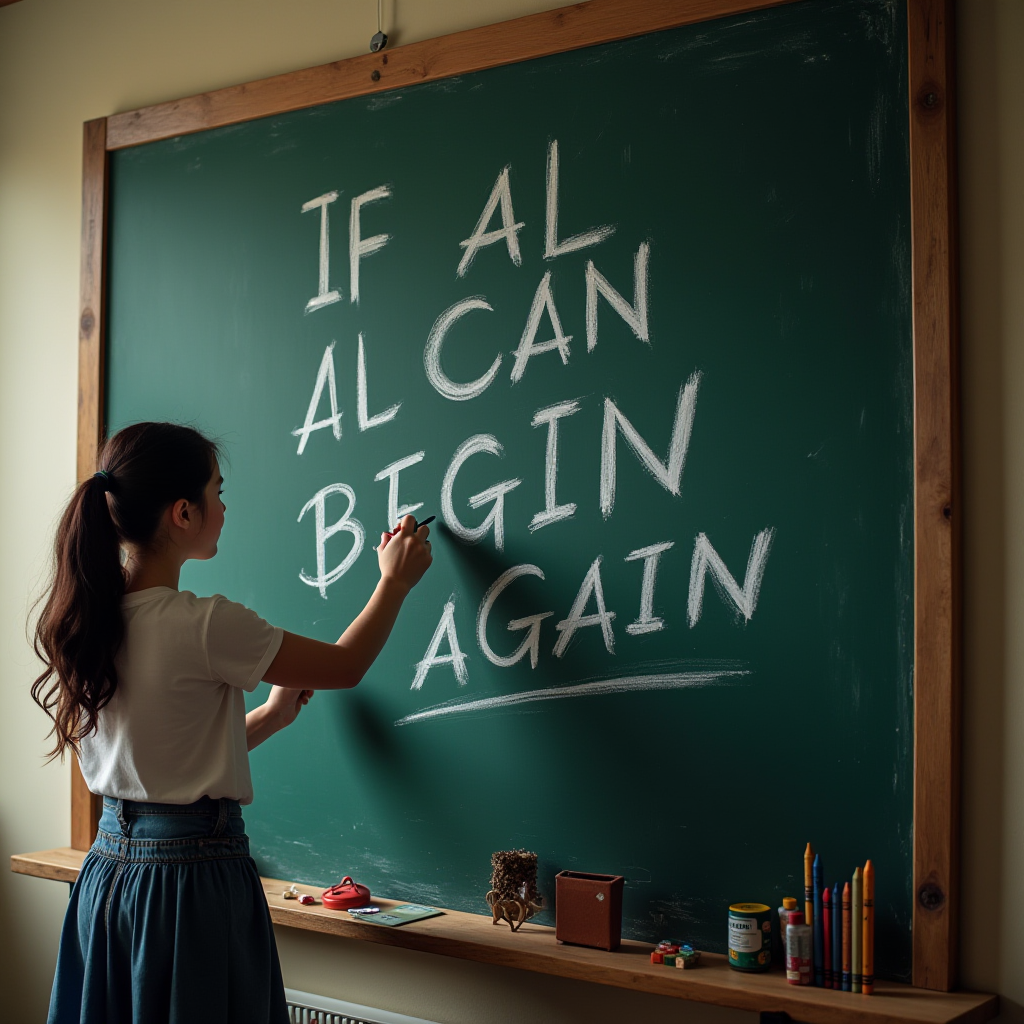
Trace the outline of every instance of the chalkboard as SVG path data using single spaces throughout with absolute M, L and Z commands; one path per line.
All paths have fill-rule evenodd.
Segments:
M 399 506 L 434 515 L 434 567 L 408 600 L 390 644 L 356 691 L 319 694 L 294 726 L 252 753 L 256 799 L 245 816 L 261 872 L 326 885 L 349 873 L 384 895 L 484 913 L 492 850 L 535 849 L 550 906 L 555 872 L 564 868 L 625 875 L 624 934 L 644 940 L 679 934 L 705 949 L 724 951 L 728 903 L 799 895 L 805 842 L 821 850 L 830 882 L 871 856 L 878 870 L 878 966 L 883 976 L 908 978 L 911 960 L 914 493 L 906 10 L 892 0 L 825 0 L 710 22 L 120 150 L 110 156 L 106 428 L 145 418 L 193 422 L 225 442 L 227 522 L 217 558 L 187 567 L 181 585 L 201 594 L 224 593 L 286 629 L 333 641 L 360 608 L 378 577 L 373 545 Z

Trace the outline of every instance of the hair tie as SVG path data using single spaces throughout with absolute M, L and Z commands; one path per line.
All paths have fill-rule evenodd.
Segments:
M 113 490 L 113 480 L 108 471 L 100 470 L 93 474 L 93 480 L 98 478 L 102 481 L 104 492 L 108 492 Z

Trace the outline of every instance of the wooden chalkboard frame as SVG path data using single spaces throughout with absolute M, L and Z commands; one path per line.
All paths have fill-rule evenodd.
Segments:
M 913 311 L 915 571 L 913 985 L 946 992 L 957 984 L 958 948 L 961 660 L 961 568 L 958 291 L 953 0 L 908 0 L 908 59 Z M 403 87 L 734 14 L 777 6 L 794 0 L 646 0 L 591 0 L 559 9 L 89 121 L 84 126 L 77 470 L 79 481 L 93 473 L 105 421 L 105 293 L 109 151 L 343 99 Z M 74 849 L 87 850 L 95 836 L 100 808 L 73 763 L 71 842 Z

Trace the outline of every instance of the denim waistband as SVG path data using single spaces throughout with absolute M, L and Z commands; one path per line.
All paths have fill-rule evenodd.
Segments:
M 238 801 L 205 798 L 188 805 L 174 805 L 104 798 L 100 827 L 91 850 L 97 855 L 127 863 L 152 863 L 169 864 L 244 857 L 249 857 L 249 846 Z
M 219 815 L 221 808 L 226 806 L 228 816 L 241 817 L 241 807 L 237 800 L 224 798 L 216 799 L 205 796 L 192 803 L 183 805 L 152 802 L 143 802 L 103 797 L 103 807 L 112 809 L 117 813 L 118 806 L 122 809 L 122 813 L 128 815 L 159 815 L 164 816 L 187 815 Z

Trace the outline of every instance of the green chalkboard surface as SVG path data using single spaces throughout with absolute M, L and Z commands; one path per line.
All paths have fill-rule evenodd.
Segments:
M 911 920 L 913 635 L 912 404 L 905 8 L 893 0 L 815 0 L 122 150 L 111 155 L 107 425 L 111 431 L 140 418 L 193 422 L 225 442 L 227 523 L 217 558 L 187 567 L 182 586 L 242 601 L 282 628 L 333 641 L 365 602 L 379 576 L 373 546 L 399 506 L 434 515 L 434 566 L 406 604 L 391 642 L 357 690 L 319 694 L 294 726 L 252 753 L 256 799 L 245 816 L 262 873 L 327 885 L 349 873 L 381 895 L 484 913 L 492 850 L 535 849 L 550 906 L 554 873 L 565 868 L 625 875 L 624 934 L 636 938 L 685 937 L 703 949 L 725 950 L 727 904 L 800 895 L 804 843 L 821 850 L 829 883 L 871 856 L 878 870 L 878 967 L 883 977 L 909 977 Z

